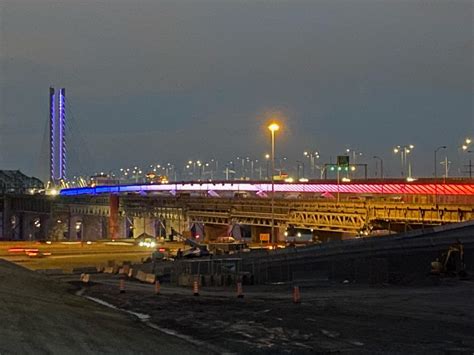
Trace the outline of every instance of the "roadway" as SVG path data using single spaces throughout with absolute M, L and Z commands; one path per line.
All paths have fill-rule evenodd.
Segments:
M 109 260 L 113 260 L 118 263 L 125 261 L 138 262 L 150 256 L 153 249 L 138 246 L 131 243 L 115 242 L 90 242 L 90 244 L 77 242 L 53 242 L 50 244 L 34 242 L 0 242 L 0 258 L 13 262 L 32 270 L 47 269 L 61 269 L 66 272 L 70 272 L 75 268 L 94 266 L 106 265 Z M 29 257 L 25 251 L 33 251 L 33 255 Z M 34 250 L 38 250 L 38 255 L 34 255 Z

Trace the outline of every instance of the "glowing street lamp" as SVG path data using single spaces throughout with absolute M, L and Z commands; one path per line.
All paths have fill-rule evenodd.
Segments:
M 271 239 L 273 244 L 275 244 L 276 240 L 275 241 L 274 224 L 274 186 L 275 164 L 275 132 L 279 130 L 280 127 L 277 123 L 273 122 L 268 127 L 271 133 L 271 160 L 272 164 L 271 177 L 272 188 L 271 201 Z
M 435 201 L 436 207 L 438 202 L 437 183 L 437 154 L 439 150 L 448 148 L 445 146 L 438 146 L 434 151 L 434 169 L 435 187 Z
M 412 143 L 409 145 L 402 146 L 398 145 L 393 148 L 393 153 L 396 154 L 400 153 L 401 161 L 401 176 L 403 177 L 404 175 L 405 165 L 409 164 L 408 165 L 408 177 L 411 178 L 411 164 L 409 160 L 408 159 L 408 154 L 412 152 L 415 147 Z
M 320 157 L 319 153 L 318 151 L 312 152 L 308 151 L 304 151 L 303 154 L 303 155 L 309 159 L 310 163 L 310 167 L 311 173 L 310 175 L 315 176 L 315 167 L 316 169 L 315 159 L 319 159 Z
M 268 154 L 265 154 L 266 166 L 266 179 L 267 181 L 270 177 L 269 170 L 270 157 L 270 154 L 266 153 Z
M 466 138 L 463 143 L 461 147 L 463 151 L 467 151 L 468 150 L 470 145 L 472 142 L 471 138 Z

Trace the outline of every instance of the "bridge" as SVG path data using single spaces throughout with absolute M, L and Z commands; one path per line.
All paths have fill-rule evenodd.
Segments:
M 367 234 L 376 230 L 401 231 L 435 225 L 461 222 L 474 219 L 474 182 L 470 180 L 441 180 L 425 179 L 410 183 L 402 180 L 373 181 L 369 180 L 341 183 L 326 181 L 294 184 L 274 183 L 275 196 L 271 199 L 271 184 L 267 182 L 238 181 L 186 182 L 163 184 L 136 184 L 63 189 L 59 196 L 29 195 L 3 197 L 3 234 L 7 236 L 17 229 L 21 229 L 13 239 L 35 239 L 52 231 L 56 238 L 76 239 L 121 238 L 145 234 L 165 236 L 174 233 L 189 234 L 190 226 L 199 227 L 200 232 L 211 240 L 227 234 L 234 226 L 246 226 L 255 242 L 259 240 L 259 236 L 270 232 L 273 219 L 279 239 L 284 239 L 284 233 L 289 228 L 301 228 L 324 239 L 328 236 L 355 236 L 362 233 Z
M 379 181 L 363 181 L 343 184 L 332 181 L 298 184 L 274 183 L 273 213 L 271 199 L 271 184 L 266 182 L 221 181 L 217 182 L 190 182 L 150 185 L 141 184 L 91 187 L 61 190 L 61 194 L 72 214 L 107 216 L 114 232 L 119 233 L 119 218 L 143 218 L 143 221 L 133 224 L 144 225 L 143 232 L 154 218 L 179 231 L 189 230 L 189 224 L 201 224 L 209 237 L 227 232 L 229 226 L 242 225 L 251 227 L 253 238 L 270 230 L 273 220 L 281 236 L 288 227 L 307 229 L 319 234 L 338 233 L 353 235 L 378 229 L 399 231 L 426 226 L 460 222 L 474 219 L 474 185 L 472 181 L 459 180 L 441 181 L 427 179 L 411 183 L 399 180 Z M 109 211 L 116 211 L 117 216 L 111 215 Z

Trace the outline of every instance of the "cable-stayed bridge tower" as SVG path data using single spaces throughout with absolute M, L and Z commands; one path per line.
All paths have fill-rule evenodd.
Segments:
M 66 178 L 66 93 L 65 88 L 57 89 L 50 87 L 49 92 L 49 118 L 50 154 L 49 158 L 50 174 L 50 185 L 60 185 Z

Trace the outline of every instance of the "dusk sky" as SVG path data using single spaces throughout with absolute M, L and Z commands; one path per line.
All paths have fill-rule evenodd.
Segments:
M 470 0 L 388 1 L 328 0 L 296 1 L 179 0 L 167 1 L 0 0 L 0 169 L 16 169 L 45 179 L 47 172 L 47 154 L 48 90 L 49 86 L 66 87 L 69 107 L 69 171 L 75 174 L 169 161 L 181 164 L 188 159 L 211 159 L 228 160 L 242 155 L 261 160 L 270 149 L 270 135 L 265 125 L 274 113 L 282 121 L 282 129 L 277 136 L 277 156 L 288 156 L 289 165 L 304 159 L 303 151 L 310 149 L 321 151 L 321 163 L 351 148 L 363 153 L 361 161 L 374 165 L 373 155 L 384 157 L 387 174 L 399 176 L 400 162 L 392 152 L 394 145 L 415 144 L 413 155 L 414 174 L 430 176 L 433 172 L 433 151 L 438 146 L 446 144 L 448 157 L 452 162 L 451 174 L 455 176 L 471 154 L 459 152 L 463 139 L 474 134 L 474 44 L 474 2 Z

